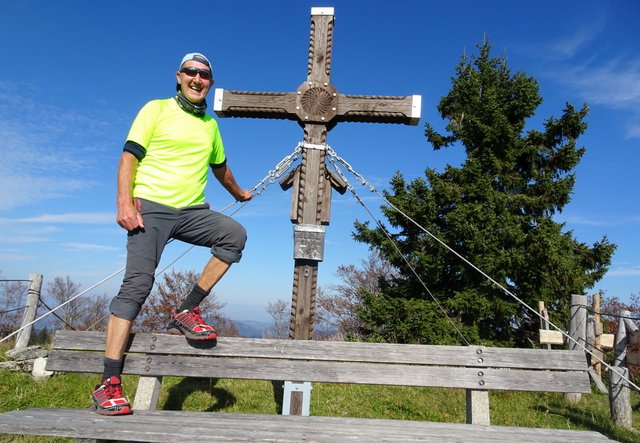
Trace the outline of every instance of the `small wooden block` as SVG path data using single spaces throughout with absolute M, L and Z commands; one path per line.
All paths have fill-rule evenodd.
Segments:
M 603 349 L 613 349 L 614 347 L 614 338 L 615 340 L 614 334 L 602 334 L 600 337 L 600 347 Z
M 540 343 L 543 344 L 561 345 L 564 344 L 564 337 L 561 331 L 549 330 L 539 329 L 540 337 Z

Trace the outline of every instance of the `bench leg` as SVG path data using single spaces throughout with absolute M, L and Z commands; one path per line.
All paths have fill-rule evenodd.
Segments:
M 466 389 L 466 423 L 471 424 L 486 425 L 490 425 L 490 419 L 489 398 L 487 390 L 480 390 Z
M 158 402 L 162 380 L 162 376 L 152 377 L 140 377 L 134 400 L 133 409 L 136 410 L 155 410 Z

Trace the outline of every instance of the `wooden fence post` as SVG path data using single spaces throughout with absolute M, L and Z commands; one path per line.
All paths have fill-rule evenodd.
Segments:
M 586 339 L 587 349 L 593 352 L 595 349 L 595 343 L 596 339 L 595 330 L 595 319 L 594 315 L 587 315 L 586 335 Z M 593 366 L 596 360 L 592 356 L 591 354 L 587 353 L 587 360 L 590 368 Z
M 628 342 L 624 317 L 629 315 L 629 311 L 621 310 L 616 335 L 615 352 L 616 356 L 613 367 L 610 371 L 610 384 L 609 395 L 611 416 L 616 425 L 631 429 L 632 427 L 632 413 L 629 387 L 626 380 L 628 377 L 628 370 L 625 366 L 625 360 Z
M 600 313 L 601 305 L 601 295 L 599 292 L 593 295 L 593 300 L 595 336 L 595 348 L 594 353 L 599 359 L 603 359 L 604 355 L 602 350 L 601 337 L 603 333 L 603 329 L 601 317 Z M 602 377 L 602 365 L 598 359 L 593 364 L 594 370 L 598 377 Z
M 622 320 L 624 321 L 627 334 L 628 342 L 631 335 L 636 335 L 639 328 L 631 318 L 631 312 L 625 309 L 624 313 L 624 317 Z M 633 343 L 633 340 L 631 340 L 631 343 Z
M 30 324 L 35 318 L 42 285 L 43 275 L 31 273 L 29 276 L 30 284 L 27 296 L 27 305 L 24 313 L 20 331 L 17 335 L 16 341 L 14 349 L 19 350 L 26 348 L 28 345 L 33 325 Z
M 607 389 L 601 379 L 600 375 L 598 375 L 594 369 L 595 365 L 598 361 L 596 357 L 603 358 L 598 355 L 598 349 L 596 349 L 597 344 L 599 341 L 598 330 L 595 315 L 587 315 L 587 322 L 586 335 L 587 349 L 591 352 L 586 354 L 589 367 L 588 371 L 591 378 L 601 392 L 608 393 Z
M 583 295 L 578 295 L 572 294 L 571 298 L 570 317 L 569 334 L 571 338 L 584 347 L 586 343 L 587 308 L 587 297 Z M 565 393 L 565 399 L 572 403 L 578 403 L 581 399 L 581 393 Z M 569 340 L 568 350 L 579 349 L 579 346 L 573 341 Z

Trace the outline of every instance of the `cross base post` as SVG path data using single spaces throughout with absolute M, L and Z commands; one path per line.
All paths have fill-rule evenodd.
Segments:
M 293 415 L 310 416 L 310 400 L 312 387 L 310 382 L 300 382 L 284 381 L 284 395 L 283 400 L 282 415 Z

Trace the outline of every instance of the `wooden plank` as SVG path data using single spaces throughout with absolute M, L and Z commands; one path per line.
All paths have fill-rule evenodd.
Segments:
M 249 358 L 225 358 L 165 355 L 147 355 L 131 354 L 125 358 L 123 373 L 150 376 L 162 375 L 217 378 L 307 381 L 313 382 L 445 387 L 496 390 L 515 390 L 549 392 L 591 392 L 587 371 L 542 371 L 487 368 L 480 370 L 474 368 L 394 364 L 340 362 L 330 361 L 292 360 Z M 102 368 L 102 355 L 97 353 L 66 351 L 51 352 L 47 369 L 55 371 L 100 372 Z
M 278 119 L 297 120 L 296 107 L 297 93 L 273 92 L 262 92 L 232 91 L 220 89 L 215 89 L 214 110 L 219 117 L 244 117 L 255 118 Z
M 608 392 L 607 388 L 606 387 L 599 376 L 597 374 L 593 368 L 588 369 L 588 373 L 591 379 L 596 385 L 600 391 L 601 392 L 607 394 Z
M 594 443 L 611 441 L 601 434 L 593 431 L 583 431 L 493 426 L 484 426 L 450 423 L 415 422 L 411 421 L 328 417 L 312 417 L 248 414 L 234 414 L 203 412 L 159 411 L 137 411 L 133 415 L 114 417 L 104 417 L 87 410 L 77 409 L 32 409 L 24 411 L 16 411 L 0 414 L 0 434 L 45 435 L 87 438 L 108 438 L 116 440 L 157 442 L 194 440 L 201 442 L 232 441 L 269 441 L 292 442 L 309 441 L 324 442 L 347 441 L 439 442 L 446 441 L 502 442 L 509 441 L 552 443 Z
M 103 353 L 70 351 L 51 350 L 47 359 L 46 370 L 58 372 L 101 373 L 104 368 L 104 357 Z
M 587 365 L 584 352 L 580 351 L 505 348 L 420 345 L 301 340 L 251 339 L 232 337 L 219 338 L 216 347 L 199 349 L 189 345 L 183 337 L 166 334 L 133 334 L 128 352 L 186 355 L 271 358 L 275 359 L 300 360 L 310 359 L 329 361 L 379 362 L 451 366 L 518 368 L 572 370 L 587 370 Z M 104 333 L 93 332 L 57 331 L 53 349 L 70 349 L 104 351 L 105 342 Z
M 420 96 L 372 96 L 350 95 L 338 94 L 338 114 L 336 118 L 336 122 L 368 122 L 399 123 L 411 125 L 415 125 L 419 122 L 421 102 Z

